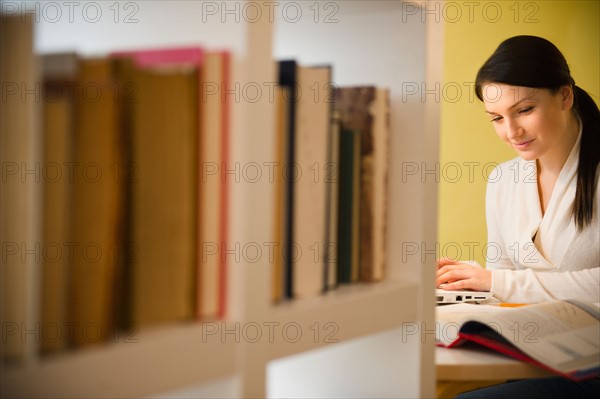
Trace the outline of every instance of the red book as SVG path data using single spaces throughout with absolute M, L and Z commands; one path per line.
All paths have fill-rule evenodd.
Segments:
M 596 305 L 574 301 L 551 301 L 519 307 L 504 307 L 488 305 L 464 304 L 437 306 L 436 339 L 438 346 L 453 348 L 470 341 L 519 360 L 530 363 L 572 380 L 579 381 L 600 376 L 600 311 Z

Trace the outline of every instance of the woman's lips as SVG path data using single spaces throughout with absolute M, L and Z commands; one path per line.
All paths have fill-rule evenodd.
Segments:
M 530 140 L 522 141 L 517 143 L 513 143 L 513 146 L 519 149 L 525 149 L 536 139 L 532 139 Z

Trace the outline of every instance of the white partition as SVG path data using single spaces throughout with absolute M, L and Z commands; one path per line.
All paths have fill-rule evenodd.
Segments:
M 353 287 L 313 301 L 300 301 L 284 308 L 269 304 L 270 265 L 239 262 L 231 265 L 229 290 L 232 309 L 229 322 L 293 321 L 334 320 L 344 327 L 341 342 L 332 346 L 308 343 L 291 347 L 278 342 L 258 346 L 246 342 L 199 345 L 203 326 L 167 327 L 147 332 L 148 340 L 134 348 L 119 347 L 97 348 L 42 361 L 31 369 L 3 372 L 3 382 L 23 396 L 55 397 L 62 392 L 83 398 L 100 394 L 95 387 L 87 384 L 85 376 L 107 374 L 101 391 L 110 396 L 190 397 L 195 395 L 230 396 L 233 391 L 242 396 L 343 396 L 350 393 L 360 396 L 434 396 L 433 342 L 397 342 L 403 323 L 433 322 L 433 256 L 424 253 L 408 254 L 407 244 L 430 248 L 435 241 L 437 192 L 435 182 L 405 178 L 406 164 L 437 161 L 439 103 L 423 101 L 420 95 L 408 95 L 407 89 L 441 80 L 441 56 L 443 41 L 439 24 L 424 23 L 411 13 L 422 4 L 397 1 L 340 1 L 255 2 L 247 1 L 192 1 L 78 2 L 2 2 L 3 10 L 15 6 L 40 13 L 34 34 L 36 52 L 76 51 L 84 55 L 104 55 L 115 50 L 190 45 L 231 49 L 234 55 L 233 82 L 276 82 L 275 59 L 294 57 L 302 64 L 331 63 L 337 85 L 374 84 L 391 88 L 391 125 L 387 259 L 390 277 L 380 286 Z M 232 103 L 232 162 L 260 162 L 272 160 L 273 152 L 267 143 L 274 143 L 273 106 L 265 97 L 256 102 L 242 101 Z M 273 188 L 266 182 L 256 184 L 236 184 L 231 187 L 230 242 L 269 242 Z M 152 356 L 165 372 L 149 372 L 147 385 L 142 372 L 130 379 L 119 371 L 125 366 L 142 371 Z M 59 388 L 52 377 L 63 378 Z M 170 352 L 174 342 L 179 357 Z M 80 379 L 67 379 L 67 375 L 81 375 Z M 354 383 L 343 386 L 341 377 Z M 302 17 L 292 13 L 300 8 Z

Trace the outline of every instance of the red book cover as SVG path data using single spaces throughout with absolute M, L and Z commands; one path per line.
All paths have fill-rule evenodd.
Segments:
M 554 369 L 532 358 L 511 344 L 498 339 L 494 339 L 482 334 L 471 334 L 460 332 L 458 341 L 454 343 L 451 347 L 458 346 L 460 342 L 471 341 L 518 360 L 526 362 L 542 368 L 551 372 L 575 381 L 580 381 L 592 378 L 598 375 L 598 369 L 593 369 L 589 371 L 579 371 L 572 373 L 564 373 Z
M 472 342 L 518 360 L 529 363 L 577 382 L 600 375 L 600 368 L 598 351 L 600 334 L 600 312 L 595 305 L 573 300 L 563 301 L 556 300 L 516 307 L 504 307 L 488 305 L 458 304 L 438 307 L 436 311 L 436 342 L 438 346 L 450 348 L 458 347 L 467 342 Z

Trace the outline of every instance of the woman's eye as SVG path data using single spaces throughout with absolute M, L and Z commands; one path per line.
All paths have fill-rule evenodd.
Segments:
M 502 119 L 502 117 L 498 116 L 491 119 L 492 124 L 493 123 L 497 123 L 501 121 Z
M 524 108 L 520 110 L 519 111 L 520 114 L 524 114 L 530 112 L 534 108 L 533 106 L 529 106 L 529 107 Z

